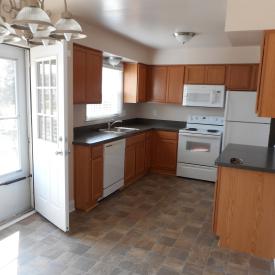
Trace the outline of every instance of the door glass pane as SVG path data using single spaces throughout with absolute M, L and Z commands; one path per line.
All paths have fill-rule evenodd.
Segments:
M 16 114 L 16 61 L 7 59 L 0 59 L 0 112 L 0 117 L 6 116 L 4 117 L 15 116 Z
M 211 146 L 211 145 L 212 144 L 199 142 L 187 141 L 186 146 L 186 150 L 194 152 L 210 152 Z
M 51 60 L 51 87 L 56 87 L 57 83 L 57 66 L 55 58 L 54 60 Z
M 8 174 L 9 173 L 20 170 L 21 167 L 20 162 L 20 156 L 18 130 L 17 119 L 3 119 L 5 120 L 0 120 L 0 175 Z
M 45 102 L 44 100 L 45 106 L 45 111 L 44 109 L 45 114 L 49 114 L 51 113 L 50 98 L 50 90 L 46 89 L 44 89 L 44 98 Z
M 38 118 L 38 138 L 43 139 L 45 139 L 45 129 L 44 116 L 39 115 Z
M 38 89 L 37 92 L 37 105 L 38 113 L 44 113 L 44 109 L 43 102 L 44 104 L 43 95 L 43 89 Z
M 58 127 L 57 122 L 57 91 L 56 87 L 57 77 L 56 58 L 37 62 L 37 69 L 39 66 L 39 73 L 38 78 L 42 78 L 37 81 L 43 85 L 41 87 L 37 87 L 37 112 L 38 134 L 38 138 L 51 142 L 56 143 L 57 141 L 57 131 Z
M 50 61 L 44 61 L 44 86 L 46 87 L 50 85 Z
M 56 115 L 57 109 L 57 102 L 56 93 L 56 89 L 52 89 L 51 92 L 51 105 L 52 109 L 51 112 L 52 110 L 51 114 L 53 115 Z
M 42 84 L 43 78 L 43 62 L 37 62 L 37 86 L 39 87 L 43 86 L 43 82 Z

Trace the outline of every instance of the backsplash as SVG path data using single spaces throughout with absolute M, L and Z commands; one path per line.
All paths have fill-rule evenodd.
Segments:
M 140 118 L 146 118 L 157 119 L 168 120 L 183 121 L 187 121 L 189 115 L 194 115 L 217 116 L 224 116 L 224 109 L 222 108 L 213 108 L 191 107 L 184 107 L 180 105 L 167 104 L 145 103 L 143 104 L 139 104 L 138 107 L 138 111 L 137 111 Z
M 184 107 L 180 105 L 167 104 L 149 103 L 145 103 L 141 104 L 123 104 L 123 110 L 122 115 L 115 119 L 121 119 L 142 118 L 162 120 L 187 121 L 189 115 L 195 115 L 218 116 L 224 116 L 224 109 L 218 108 L 212 108 L 190 107 Z M 108 121 L 111 119 L 106 119 L 90 121 L 86 121 L 86 105 L 74 105 L 74 127 L 78 127 L 97 124 L 103 123 Z

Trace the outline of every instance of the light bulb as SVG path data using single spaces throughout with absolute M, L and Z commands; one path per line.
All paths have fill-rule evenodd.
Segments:
M 28 25 L 30 29 L 30 30 L 33 34 L 36 33 L 38 26 L 38 24 L 33 24 L 32 23 L 28 24 Z
M 71 39 L 72 35 L 72 34 L 73 33 L 64 33 L 65 38 L 68 43 Z

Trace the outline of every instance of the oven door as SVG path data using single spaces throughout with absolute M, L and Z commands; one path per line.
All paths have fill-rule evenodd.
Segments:
M 184 133 L 179 133 L 178 157 L 178 162 L 183 163 L 208 166 L 215 166 L 215 161 L 220 154 L 221 142 L 221 136 L 209 135 L 198 134 Z

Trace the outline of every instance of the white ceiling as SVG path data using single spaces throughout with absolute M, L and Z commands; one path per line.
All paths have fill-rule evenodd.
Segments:
M 244 34 L 232 33 L 228 34 L 224 32 L 226 11 L 226 0 L 67 0 L 70 11 L 81 20 L 88 23 L 99 25 L 150 47 L 159 49 L 168 48 L 182 47 L 175 39 L 172 34 L 176 31 L 192 31 L 199 34 L 183 47 L 213 47 L 231 46 L 258 45 L 260 41 L 259 36 L 259 32 Z M 59 0 L 45 0 L 46 8 L 51 9 L 54 13 L 61 12 L 63 8 L 63 1 Z

